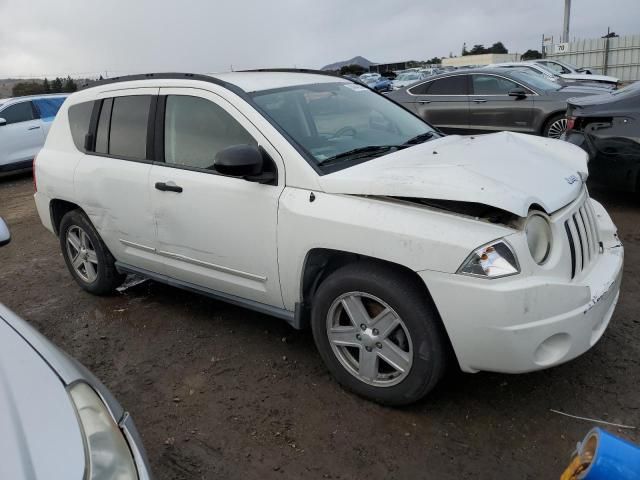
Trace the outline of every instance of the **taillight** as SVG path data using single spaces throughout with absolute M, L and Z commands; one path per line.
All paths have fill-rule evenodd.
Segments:
M 569 130 L 573 130 L 575 126 L 576 122 L 576 117 L 568 116 L 567 119 L 567 125 L 566 129 Z
M 34 192 L 37 192 L 37 188 L 36 169 L 36 163 L 37 155 L 33 158 L 32 169 L 33 182 Z

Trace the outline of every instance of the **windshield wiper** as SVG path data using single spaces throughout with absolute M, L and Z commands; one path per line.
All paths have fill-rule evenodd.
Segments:
M 410 139 L 403 144 L 403 146 L 409 146 L 419 144 L 431 139 L 435 134 L 435 132 L 433 131 L 430 131 L 423 133 L 416 136 Z
M 323 166 L 342 160 L 349 159 L 354 159 L 372 155 L 378 153 L 384 153 L 397 150 L 405 147 L 409 145 L 370 145 L 367 146 L 356 148 L 325 159 L 319 162 L 318 165 Z

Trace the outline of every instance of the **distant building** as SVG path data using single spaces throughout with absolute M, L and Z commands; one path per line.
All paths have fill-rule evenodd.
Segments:
M 476 66 L 474 65 L 482 66 L 497 63 L 520 61 L 520 54 L 502 54 L 488 53 L 490 54 L 469 55 L 450 58 L 442 58 L 442 66 L 445 67 L 451 66 L 451 67 Z

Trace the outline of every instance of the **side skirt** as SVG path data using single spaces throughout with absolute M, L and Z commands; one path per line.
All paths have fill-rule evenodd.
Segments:
M 302 324 L 299 317 L 296 313 L 280 308 L 264 304 L 225 293 L 203 287 L 176 279 L 165 275 L 159 274 L 153 272 L 116 261 L 115 266 L 120 273 L 129 273 L 138 275 L 144 277 L 185 290 L 205 295 L 211 298 L 250 309 L 262 313 L 282 319 L 288 322 L 293 328 L 300 329 Z

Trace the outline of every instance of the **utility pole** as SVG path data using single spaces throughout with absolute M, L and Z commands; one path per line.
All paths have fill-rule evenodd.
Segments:
M 563 29 L 562 42 L 565 43 L 569 42 L 570 18 L 571 0 L 565 0 L 564 17 Z

